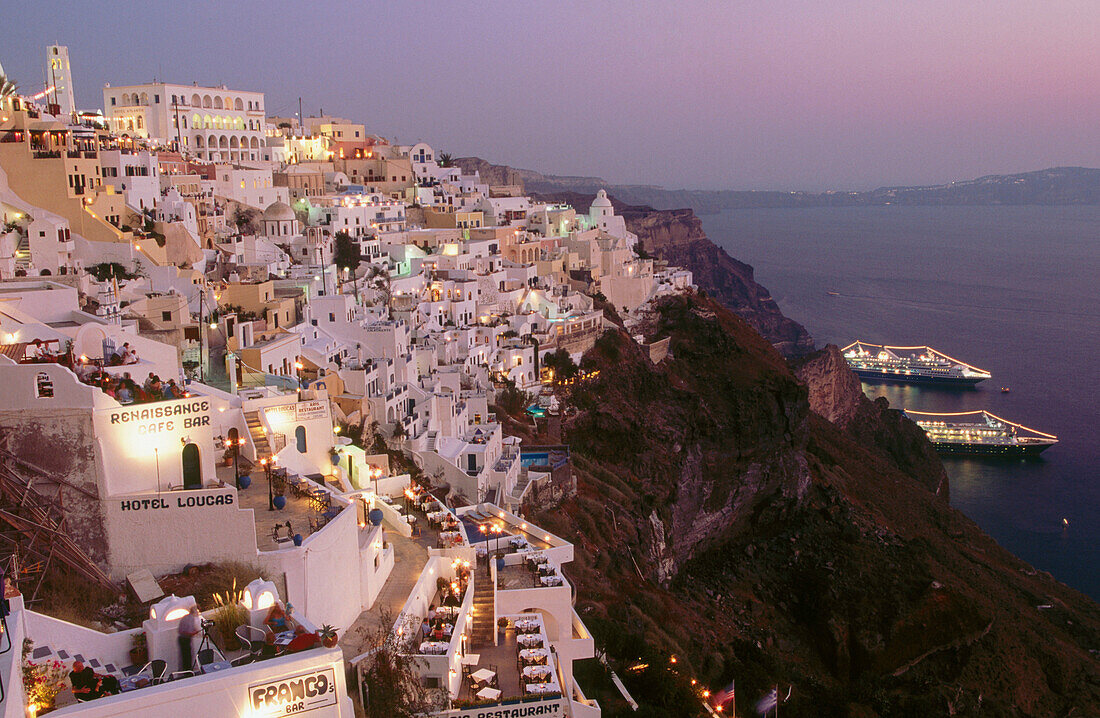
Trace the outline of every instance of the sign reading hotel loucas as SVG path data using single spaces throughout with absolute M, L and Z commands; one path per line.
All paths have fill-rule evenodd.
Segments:
M 294 715 L 337 704 L 335 673 L 332 665 L 323 668 L 315 669 L 289 677 L 250 685 L 248 689 L 248 704 L 254 717 L 268 717 Z
M 152 497 L 133 498 L 121 499 L 119 505 L 122 511 L 148 511 L 170 509 L 199 509 L 209 507 L 233 505 L 236 499 L 232 492 L 222 489 L 216 489 L 207 491 L 197 490 L 182 492 L 170 492 Z

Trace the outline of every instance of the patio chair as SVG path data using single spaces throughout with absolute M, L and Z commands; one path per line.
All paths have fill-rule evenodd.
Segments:
M 167 668 L 167 661 L 160 659 L 153 659 L 139 672 L 145 672 L 148 667 L 149 673 L 153 685 L 159 684 L 164 682 Z
M 248 651 L 248 656 L 253 660 L 258 659 L 262 653 L 266 645 L 266 633 L 261 629 L 247 625 L 241 625 L 235 630 L 235 634 L 243 647 Z
M 204 648 L 197 652 L 195 661 L 201 673 L 204 666 L 219 662 L 225 660 L 224 655 L 216 648 Z

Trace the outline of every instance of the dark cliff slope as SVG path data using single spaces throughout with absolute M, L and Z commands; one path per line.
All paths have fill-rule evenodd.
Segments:
M 838 385 L 827 399 L 815 388 L 817 410 L 848 412 L 846 429 L 812 412 L 809 391 L 768 343 L 711 298 L 688 295 L 662 300 L 642 331 L 649 340 L 670 336 L 672 356 L 654 367 L 631 338 L 619 331 L 607 332 L 583 360 L 598 376 L 571 390 L 576 413 L 563 426 L 579 478 L 579 493 L 560 506 L 533 513 L 532 519 L 575 542 L 578 554 L 566 573 L 579 589 L 577 608 L 648 715 L 679 716 L 700 714 L 687 678 L 715 687 L 737 679 L 738 714 L 749 714 L 752 703 L 775 683 L 793 686 L 787 716 L 1100 716 L 1100 667 L 1091 651 L 1100 648 L 1100 606 L 1007 553 L 931 489 L 939 463 L 933 459 L 925 476 L 909 475 L 898 466 L 922 463 L 900 440 L 892 453 L 858 437 L 863 423 L 884 436 L 905 429 L 889 425 L 891 412 L 852 399 L 819 356 L 812 382 Z M 592 670 L 585 688 L 604 700 L 606 716 L 618 715 L 623 705 Z
M 656 210 L 651 207 L 626 205 L 611 196 L 616 213 L 625 217 L 628 229 L 638 235 L 640 243 L 647 253 L 674 266 L 682 266 L 692 271 L 695 284 L 743 319 L 774 345 L 783 356 L 798 357 L 813 351 L 813 340 L 803 326 L 784 316 L 767 289 L 755 281 L 753 267 L 733 258 L 706 236 L 701 222 L 692 209 Z M 595 195 L 559 192 L 551 194 L 534 194 L 538 199 L 569 203 L 581 212 L 586 212 Z

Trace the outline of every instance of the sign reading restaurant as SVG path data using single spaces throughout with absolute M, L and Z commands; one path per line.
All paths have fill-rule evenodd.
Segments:
M 565 715 L 563 698 L 554 699 L 508 705 L 497 705 L 450 711 L 435 715 L 447 718 L 560 718 Z
M 248 704 L 251 710 L 251 716 L 256 718 L 293 715 L 337 704 L 336 684 L 334 670 L 331 665 L 326 667 L 312 670 L 289 677 L 250 685 L 248 689 Z

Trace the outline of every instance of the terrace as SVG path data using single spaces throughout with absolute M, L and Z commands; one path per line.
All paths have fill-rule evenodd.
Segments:
M 54 715 L 84 714 L 90 710 L 96 715 L 141 714 L 145 711 L 173 711 L 178 715 L 223 715 L 235 708 L 229 695 L 242 686 L 276 676 L 306 670 L 331 671 L 332 681 L 340 681 L 333 669 L 340 665 L 342 657 L 338 650 L 322 646 L 317 627 L 305 617 L 296 613 L 291 616 L 306 636 L 303 640 L 272 634 L 271 640 L 264 640 L 264 620 L 277 595 L 273 584 L 257 579 L 244 590 L 238 610 L 243 623 L 229 636 L 213 624 L 194 640 L 193 665 L 180 669 L 177 642 L 178 622 L 194 603 L 193 598 L 170 596 L 153 605 L 142 628 L 106 634 L 24 609 L 21 595 L 11 596 L 11 615 L 7 618 L 11 640 L 31 639 L 34 645 L 29 658 L 40 664 L 58 662 L 66 681 L 52 706 Z M 78 701 L 66 678 L 76 662 L 83 663 L 99 676 L 116 678 L 121 692 Z M 135 637 L 141 637 L 149 655 L 130 666 Z M 5 684 L 14 687 L 18 685 L 10 674 L 19 670 L 18 660 L 3 663 Z M 215 708 L 205 704 L 212 692 L 228 694 L 220 700 L 231 704 Z M 20 690 L 8 694 L 7 701 L 24 699 Z M 205 613 L 202 618 L 215 620 L 222 608 Z M 34 705 L 31 715 L 50 706 Z M 6 707 L 5 715 L 14 714 Z

